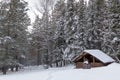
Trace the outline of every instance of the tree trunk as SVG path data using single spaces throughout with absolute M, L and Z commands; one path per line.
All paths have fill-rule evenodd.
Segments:
M 11 66 L 11 71 L 14 72 L 14 68 L 15 67 Z
M 16 67 L 15 71 L 18 71 L 19 66 L 17 64 Z
M 62 61 L 60 61 L 60 67 L 62 67 Z
M 56 67 L 60 66 L 59 65 L 57 60 L 56 63 Z
M 3 74 L 6 74 L 7 71 L 6 66 L 3 66 L 2 69 Z
M 67 61 L 63 60 L 63 64 L 65 67 L 66 63 L 66 62 Z
M 54 67 L 52 66 L 52 62 L 49 63 L 50 67 Z

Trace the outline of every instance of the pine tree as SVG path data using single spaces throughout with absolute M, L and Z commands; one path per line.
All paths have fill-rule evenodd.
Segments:
M 32 37 L 32 43 L 31 44 L 32 45 L 32 49 L 33 49 L 32 53 L 35 53 L 33 55 L 35 55 L 35 58 L 32 59 L 37 60 L 33 62 L 36 63 L 37 65 L 43 64 L 44 62 L 43 62 L 43 56 L 45 52 L 44 51 L 45 51 L 46 47 L 45 47 L 44 43 L 45 45 L 44 36 L 45 34 L 43 32 L 44 32 L 44 26 L 43 26 L 43 22 L 42 19 L 39 18 L 39 16 L 36 16 L 36 19 L 33 25 L 33 32 L 32 32 L 32 36 L 31 37 Z M 34 52 L 33 52 L 34 51 Z
M 88 44 L 87 48 L 90 49 L 101 49 L 102 44 L 101 44 L 103 39 L 101 38 L 103 38 L 103 34 L 102 34 L 104 30 L 103 22 L 104 24 L 103 20 L 104 22 L 104 14 L 105 4 L 105 0 L 99 1 L 101 0 L 91 0 L 89 1 L 88 10 L 88 16 L 87 23 L 88 21 L 87 25 L 87 29 L 86 27 L 87 31 L 87 44 Z
M 0 12 L 2 13 L 0 13 L 1 17 L 1 21 L 0 19 L 1 26 L 0 24 L 1 28 L 1 36 L 0 34 L 1 40 L 1 48 L 0 46 L 1 50 L 0 53 L 1 51 L 0 55 L 1 53 L 1 60 L 2 70 L 3 74 L 6 74 L 6 66 L 9 65 L 10 65 L 14 62 L 12 61 L 14 57 L 12 56 L 13 54 L 11 49 L 14 45 L 13 46 L 14 41 L 11 37 L 7 35 L 9 32 L 8 26 L 7 28 L 5 22 L 6 22 L 8 13 L 9 12 L 8 9 L 9 11 L 8 4 L 9 3 L 2 1 L 1 2 L 1 8 Z
M 6 13 L 5 17 L 2 21 L 2 24 L 0 25 L 4 26 L 2 28 L 2 33 L 3 43 L 2 48 L 3 46 L 4 50 L 2 53 L 4 54 L 3 60 L 3 64 L 4 66 L 9 65 L 19 65 L 20 61 L 20 59 L 22 56 L 20 55 L 25 55 L 26 51 L 25 53 L 27 46 L 26 47 L 27 41 L 27 27 L 30 23 L 30 20 L 27 15 L 27 7 L 26 9 L 27 4 L 26 2 L 18 0 L 11 0 L 7 2 L 2 1 L 4 2 L 1 3 L 6 4 L 5 7 L 4 11 L 5 10 L 6 10 L 5 13 Z M 17 71 L 17 68 L 16 69 Z
M 65 18 L 65 25 L 64 29 L 65 33 L 65 39 L 67 46 L 64 54 L 66 55 L 66 60 L 70 61 L 68 60 L 71 58 L 68 58 L 72 55 L 70 53 L 74 53 L 74 52 L 74 50 L 71 49 L 76 45 L 74 45 L 75 37 L 74 35 L 77 29 L 76 21 L 75 16 L 76 16 L 75 9 L 76 11 L 75 4 L 75 0 L 67 0 L 66 6 L 67 5 L 66 9 Z M 70 49 L 72 51 L 73 51 L 73 52 L 71 52 L 67 53 L 69 52 L 66 53 L 66 49 L 67 50 Z
M 7 24 L 9 25 L 10 24 L 12 26 L 12 30 L 10 32 L 10 36 L 16 41 L 14 49 L 15 48 L 17 49 L 15 50 L 19 53 L 16 55 L 16 59 L 17 57 L 19 60 L 20 55 L 25 55 L 25 54 L 27 50 L 27 31 L 26 31 L 29 24 L 30 26 L 30 19 L 27 14 L 27 10 L 29 10 L 25 7 L 27 7 L 27 2 L 18 0 L 11 0 L 10 5 L 10 9 L 8 15 L 8 22 L 11 22 L 9 23 Z
M 86 29 L 85 31 L 86 27 L 86 11 L 87 9 L 86 8 L 87 6 L 84 0 L 78 0 L 80 1 L 76 2 L 76 16 L 75 16 L 77 28 L 75 33 L 74 36 L 76 40 L 74 41 L 74 45 L 78 46 L 75 48 L 77 48 L 77 52 L 76 50 L 75 55 L 79 54 L 80 53 L 86 48 L 86 43 L 85 45 L 86 41 L 86 33 L 85 35 Z
M 65 5 L 67 5 L 65 17 L 66 18 L 65 31 L 67 43 L 70 44 L 69 39 L 75 32 L 76 26 L 75 28 L 74 21 L 75 13 L 74 9 L 75 11 L 74 0 L 67 0 L 67 4 Z
M 52 66 L 52 58 L 53 60 L 51 53 L 52 55 L 54 44 L 55 44 L 54 41 L 54 34 L 55 30 L 54 25 L 53 25 L 51 20 L 48 20 L 47 25 L 46 27 L 46 19 L 45 15 L 46 17 L 45 13 L 41 19 L 38 17 L 37 17 L 33 26 L 34 27 L 33 30 L 34 28 L 32 35 L 32 36 L 34 43 L 32 44 L 36 47 L 33 49 L 37 49 L 35 50 L 37 59 L 37 65 L 44 64 L 48 66 L 46 67 L 51 66 Z
M 54 36 L 56 45 L 53 54 L 54 52 L 53 56 L 54 55 L 53 57 L 57 56 L 56 57 L 54 60 L 54 61 L 56 64 L 56 66 L 62 66 L 66 64 L 65 63 L 64 64 L 65 60 L 63 56 L 66 45 L 65 38 L 65 33 L 64 29 L 65 23 L 65 16 L 66 10 L 65 12 L 66 6 L 64 0 L 61 0 L 57 1 L 57 2 L 55 6 L 54 10 L 52 14 L 53 14 L 53 19 L 52 17 L 53 22 L 55 22 L 56 29 L 55 32 Z M 58 64 L 58 63 L 62 63 L 59 65 Z
M 120 42 L 119 37 L 120 39 L 119 31 L 120 27 L 118 26 L 120 26 L 119 22 L 120 14 L 120 1 L 118 0 L 111 0 L 107 1 L 107 10 L 108 8 L 106 23 L 107 21 L 106 25 L 107 24 L 105 28 L 106 28 L 106 34 L 104 35 L 107 35 L 103 38 L 105 39 L 104 45 L 105 43 L 104 49 L 107 49 L 105 51 L 109 54 L 113 56 L 120 62 L 118 58 L 117 59 L 117 55 L 120 53 L 119 49 L 120 51 L 119 47 L 120 49 L 119 45 L 120 47 Z
M 111 28 L 111 30 L 114 34 L 112 37 L 113 44 L 112 45 L 115 52 L 113 52 L 119 54 L 120 53 L 119 49 L 120 49 L 119 45 L 120 47 L 120 42 L 119 37 L 120 39 L 120 35 L 119 32 L 120 34 L 119 28 L 120 30 L 120 25 L 119 21 L 120 17 L 120 1 L 118 0 L 110 0 L 111 4 L 110 2 L 110 10 L 109 8 L 110 12 L 110 25 L 109 25 Z

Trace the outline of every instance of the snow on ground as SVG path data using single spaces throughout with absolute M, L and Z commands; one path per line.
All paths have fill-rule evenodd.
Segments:
M 61 68 L 56 68 L 44 69 L 41 67 L 31 67 L 25 68 L 25 70 L 18 72 L 13 73 L 9 73 L 6 75 L 4 75 L 0 74 L 0 80 L 120 80 L 119 78 L 120 70 L 120 64 L 114 63 L 110 65 L 109 66 L 97 68 L 87 69 L 74 69 L 74 66 L 70 66 Z
M 120 80 L 119 77 L 120 79 L 119 75 L 120 77 L 120 64 L 118 64 L 114 63 L 106 67 L 95 68 L 89 69 L 79 69 L 67 70 L 59 72 L 57 72 L 52 75 L 52 79 L 50 80 Z

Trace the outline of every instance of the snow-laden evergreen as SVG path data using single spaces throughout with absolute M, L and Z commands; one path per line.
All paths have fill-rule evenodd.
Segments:
M 48 59 L 50 64 L 56 64 L 56 66 L 59 66 L 71 63 L 71 59 L 81 53 L 83 50 L 88 49 L 99 49 L 112 56 L 118 60 L 119 61 L 118 57 L 117 57 L 119 53 L 119 45 L 120 41 L 119 32 L 119 1 L 95 0 L 90 0 L 87 4 L 86 1 L 82 0 L 74 1 L 76 0 L 58 0 L 55 5 L 51 12 L 53 12 L 49 15 L 50 17 L 48 22 L 49 24 L 48 29 L 45 31 L 50 32 L 52 31 L 53 36 L 49 35 L 49 39 L 52 38 L 50 43 L 52 44 L 52 48 L 47 56 Z M 46 29 L 44 28 L 46 24 L 45 15 L 44 13 L 43 16 L 41 20 L 43 23 L 37 25 L 42 26 L 44 26 L 39 30 L 41 33 L 42 28 L 44 31 Z M 46 35 L 47 36 L 48 34 L 44 34 L 38 33 L 37 35 L 45 36 Z M 45 43 L 44 43 L 39 44 L 44 46 L 45 48 Z M 46 54 L 46 52 L 42 52 L 42 54 Z M 37 24 L 37 19 L 36 22 Z M 114 25 L 114 29 L 113 27 Z
M 1 16 L 2 16 L 0 20 L 1 26 L 1 33 L 0 37 L 2 38 L 1 43 L 1 48 L 0 46 L 1 50 L 0 53 L 2 56 L 0 60 L 1 64 L 1 67 L 3 68 L 3 72 L 5 75 L 7 67 L 10 66 L 17 66 L 21 63 L 24 63 L 20 60 L 22 59 L 21 55 L 25 55 L 27 52 L 27 27 L 30 23 L 30 19 L 27 15 L 27 12 L 25 12 L 29 9 L 26 8 L 27 4 L 27 2 L 18 0 L 12 0 L 8 1 L 1 1 L 0 17 Z
M 29 4 L 23 0 L 1 0 L 0 3 L 0 68 L 1 66 L 3 72 L 9 67 L 11 67 L 11 70 L 14 71 L 13 68 L 14 67 L 18 68 L 18 65 L 41 65 L 41 64 L 45 65 L 45 68 L 52 67 L 61 67 L 72 63 L 71 60 L 74 57 L 80 54 L 83 50 L 88 49 L 99 49 L 111 56 L 119 62 L 120 54 L 120 0 L 90 0 L 87 2 L 84 0 L 56 0 L 58 1 L 50 0 L 39 0 L 40 5 L 35 5 L 36 10 L 33 10 L 36 16 L 35 22 L 30 25 L 34 27 L 31 33 L 27 33 L 27 28 L 30 24 L 30 20 L 27 14 L 28 9 L 27 5 Z M 43 15 L 41 16 L 37 15 L 37 11 Z

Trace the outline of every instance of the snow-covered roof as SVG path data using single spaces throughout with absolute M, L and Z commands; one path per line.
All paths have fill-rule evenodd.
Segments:
M 115 60 L 111 58 L 111 57 L 107 55 L 103 52 L 100 50 L 85 50 L 83 51 L 95 57 L 101 61 L 101 62 L 106 63 L 110 62 L 114 62 Z

